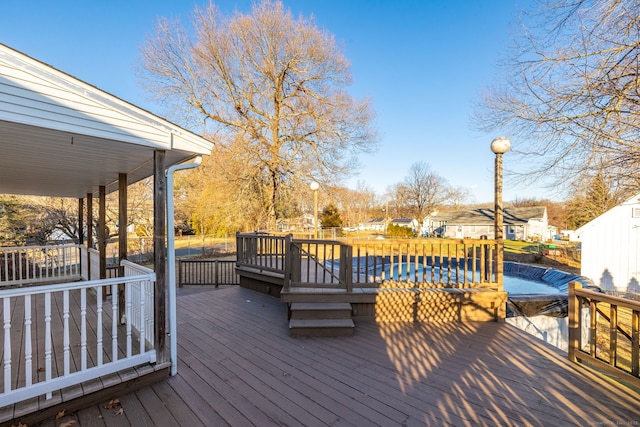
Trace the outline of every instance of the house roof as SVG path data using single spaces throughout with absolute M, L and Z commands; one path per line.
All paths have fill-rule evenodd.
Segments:
M 376 223 L 382 224 L 386 223 L 386 219 L 384 218 L 374 218 L 376 219 L 372 219 L 366 222 L 368 224 L 378 224 Z
M 408 224 L 413 222 L 414 220 L 407 218 L 396 218 L 391 220 L 391 223 L 402 224 Z
M 108 192 L 116 190 L 119 173 L 127 173 L 129 184 L 153 175 L 153 150 L 165 150 L 165 166 L 182 162 L 201 154 L 210 154 L 212 144 L 207 140 L 163 119 L 0 43 L 0 145 L 3 153 L 0 157 L 0 193 L 43 195 L 80 198 L 97 191 L 98 186 L 105 186 Z
M 447 224 L 456 225 L 467 225 L 490 224 L 494 224 L 494 209 L 482 208 L 477 209 L 457 211 L 446 211 Z M 506 225 L 511 225 L 526 224 L 531 220 L 544 218 L 546 207 L 542 206 L 537 206 L 533 207 L 525 207 L 505 208 L 503 212 L 503 223 Z M 440 214 L 434 214 L 431 219 L 440 219 Z

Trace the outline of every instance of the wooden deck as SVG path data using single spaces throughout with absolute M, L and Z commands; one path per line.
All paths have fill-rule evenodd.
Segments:
M 424 425 L 491 426 L 635 425 L 640 422 L 640 394 L 571 363 L 557 350 L 504 323 L 439 324 L 358 323 L 354 336 L 347 338 L 291 338 L 287 326 L 287 307 L 276 298 L 237 287 L 186 294 L 178 297 L 179 357 L 178 375 L 158 383 L 74 413 L 41 424 L 45 426 L 153 426 L 412 426 Z

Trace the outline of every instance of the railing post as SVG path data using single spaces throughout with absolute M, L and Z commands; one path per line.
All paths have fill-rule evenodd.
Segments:
M 576 290 L 582 289 L 582 283 L 575 281 L 569 282 L 568 295 L 568 359 L 573 362 L 577 362 L 576 353 L 580 345 L 580 335 L 581 331 L 580 326 L 580 299 L 576 295 Z
M 292 278 L 292 258 L 293 252 L 292 239 L 292 235 L 290 234 L 285 236 L 284 243 L 284 277 L 283 290 L 288 291 L 290 287 L 290 285 Z
M 340 244 L 340 282 L 344 284 L 346 288 L 347 292 L 351 293 L 353 288 L 353 279 L 352 266 L 353 262 L 352 253 L 352 248 L 350 245 L 346 245 Z
M 215 288 L 218 288 L 219 286 L 220 281 L 219 278 L 219 265 L 218 260 L 214 260 L 214 276 Z
M 243 238 L 240 233 L 241 232 L 236 232 L 236 259 L 239 263 L 244 261 L 244 251 Z
M 183 267 L 182 260 L 178 260 L 178 285 L 181 289 L 183 286 Z

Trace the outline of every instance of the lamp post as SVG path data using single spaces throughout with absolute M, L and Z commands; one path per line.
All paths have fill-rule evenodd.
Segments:
M 503 288 L 503 219 L 502 186 L 502 155 L 511 149 L 511 141 L 506 136 L 501 136 L 494 139 L 491 143 L 491 150 L 496 155 L 495 160 L 495 173 L 494 198 L 495 202 L 494 215 L 494 224 L 496 245 L 495 258 L 495 277 L 501 292 Z
M 314 238 L 317 239 L 318 237 L 318 193 L 319 185 L 317 182 L 313 181 L 310 185 L 310 189 L 313 191 L 314 195 Z

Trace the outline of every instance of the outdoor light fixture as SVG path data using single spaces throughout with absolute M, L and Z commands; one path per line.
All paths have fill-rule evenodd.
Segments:
M 314 236 L 316 240 L 318 237 L 318 193 L 319 185 L 317 182 L 313 181 L 310 185 L 310 189 L 313 191 L 314 195 Z
M 496 154 L 495 161 L 495 177 L 494 198 L 495 202 L 494 215 L 494 237 L 496 241 L 495 260 L 495 277 L 499 290 L 503 291 L 503 219 L 502 186 L 502 155 L 510 150 L 511 146 L 511 141 L 506 136 L 500 136 L 491 141 L 491 151 Z
M 500 136 L 496 138 L 491 142 L 491 149 L 493 153 L 498 154 L 503 154 L 510 150 L 511 146 L 511 141 L 506 136 Z

